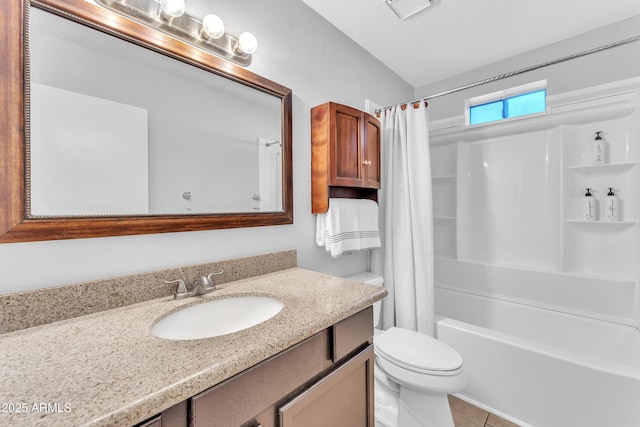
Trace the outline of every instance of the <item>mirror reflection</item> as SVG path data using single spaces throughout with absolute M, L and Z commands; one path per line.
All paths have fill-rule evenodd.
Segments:
M 30 66 L 30 126 L 28 194 L 30 198 L 30 217 L 51 216 L 104 216 L 283 211 L 281 98 L 274 96 L 40 10 L 31 7 L 29 44 Z

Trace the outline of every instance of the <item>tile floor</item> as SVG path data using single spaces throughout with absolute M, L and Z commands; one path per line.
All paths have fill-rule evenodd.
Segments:
M 455 427 L 520 427 L 515 424 L 468 403 L 453 396 L 448 396 L 454 420 Z

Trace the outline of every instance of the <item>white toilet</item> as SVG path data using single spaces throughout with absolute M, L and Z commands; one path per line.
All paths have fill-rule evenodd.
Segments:
M 376 426 L 393 427 L 454 427 L 453 421 L 447 395 L 462 390 L 466 384 L 466 378 L 463 369 L 461 356 L 453 349 L 444 343 L 419 332 L 394 327 L 384 331 L 377 329 L 380 317 L 381 302 L 375 302 L 374 307 L 374 323 L 376 327 L 374 339 L 374 351 L 376 356 L 375 373 L 375 404 Z M 383 286 L 383 277 L 369 272 L 363 272 L 346 278 L 378 286 Z

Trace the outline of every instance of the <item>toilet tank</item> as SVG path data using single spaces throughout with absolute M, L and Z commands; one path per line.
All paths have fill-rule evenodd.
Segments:
M 354 281 L 362 282 L 376 286 L 382 287 L 384 282 L 383 276 L 370 272 L 361 272 L 347 277 L 345 278 Z M 374 327 L 377 328 L 379 327 L 380 316 L 381 310 L 381 300 L 373 303 L 373 317 Z

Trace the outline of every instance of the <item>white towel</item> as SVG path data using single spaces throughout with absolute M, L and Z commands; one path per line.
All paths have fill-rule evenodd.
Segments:
M 340 256 L 344 252 L 380 248 L 381 244 L 378 225 L 378 206 L 376 202 L 366 199 L 341 199 L 331 198 L 329 202 L 329 208 L 326 214 L 318 214 L 316 226 L 316 243 L 321 246 L 334 257 Z

